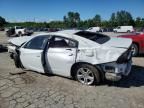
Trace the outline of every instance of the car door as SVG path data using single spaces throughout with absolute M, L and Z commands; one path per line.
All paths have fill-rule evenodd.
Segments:
M 53 38 L 51 39 L 47 53 L 47 64 L 50 70 L 50 72 L 51 72 L 58 75 L 66 76 L 70 76 L 70 71 L 73 64 L 75 63 L 76 59 L 77 51 L 78 43 L 77 41 L 62 37 L 58 36 L 53 36 Z
M 143 54 L 144 52 L 144 34 L 141 34 L 140 37 L 141 42 L 142 44 L 141 45 Z
M 39 36 L 34 38 L 28 42 L 22 47 L 20 49 L 20 59 L 23 66 L 27 69 L 28 69 L 44 73 L 43 60 L 42 62 L 43 54 L 43 50 L 45 46 L 48 41 L 48 36 Z

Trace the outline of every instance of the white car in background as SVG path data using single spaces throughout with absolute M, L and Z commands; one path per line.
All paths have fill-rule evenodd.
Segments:
M 85 31 L 94 32 L 102 32 L 101 28 L 99 27 L 92 27 L 88 29 Z
M 9 40 L 11 43 L 16 45 L 15 49 L 10 49 L 12 54 L 12 58 L 14 59 L 16 67 L 21 68 L 27 69 L 35 71 L 42 73 L 46 73 L 55 74 L 67 77 L 71 77 L 74 78 L 83 84 L 89 85 L 94 84 L 98 84 L 99 83 L 106 78 L 108 80 L 116 81 L 120 80 L 123 75 L 127 75 L 126 76 L 130 73 L 132 60 L 131 59 L 131 49 L 132 40 L 130 39 L 125 39 L 121 38 L 111 37 L 97 33 L 88 32 L 88 31 L 66 30 L 67 31 L 62 31 L 50 33 L 40 34 L 35 36 L 24 38 L 26 37 L 20 37 Z
M 126 33 L 134 32 L 134 30 L 133 26 L 119 26 L 116 28 L 112 30 L 115 32 L 128 32 Z

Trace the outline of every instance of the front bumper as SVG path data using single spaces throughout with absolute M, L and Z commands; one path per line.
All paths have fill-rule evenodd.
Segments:
M 7 46 L 9 55 L 10 55 L 10 58 L 13 59 L 13 55 L 15 52 L 16 46 Z
M 126 63 L 121 64 L 117 64 L 116 62 L 104 64 L 103 63 L 102 68 L 105 73 L 105 78 L 108 80 L 115 81 L 119 81 L 122 77 L 123 76 L 128 76 L 131 71 L 132 64 L 132 60 L 130 60 Z
M 15 52 L 16 46 L 7 46 L 9 54 L 10 53 L 11 53 Z

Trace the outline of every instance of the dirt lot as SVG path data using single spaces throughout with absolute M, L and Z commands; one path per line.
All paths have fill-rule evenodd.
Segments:
M 35 72 L 29 71 L 25 71 L 18 69 L 16 69 L 13 62 L 9 57 L 8 53 L 6 52 L 0 51 L 0 108 L 144 108 L 144 56 L 142 55 L 139 57 L 133 58 L 134 63 L 133 66 L 131 74 L 127 77 L 123 78 L 121 81 L 117 82 L 106 82 L 103 84 L 96 86 L 88 86 L 82 85 L 79 83 L 75 81 L 65 78 L 57 76 L 48 76 L 40 74 Z M 0 43 L 4 43 L 7 39 L 1 31 L 0 36 Z M 22 72 L 24 73 L 13 75 L 11 75 L 12 72 Z

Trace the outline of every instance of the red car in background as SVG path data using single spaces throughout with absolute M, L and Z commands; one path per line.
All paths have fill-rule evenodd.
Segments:
M 134 34 L 131 34 L 118 36 L 118 37 L 127 38 L 131 38 L 133 42 L 132 47 L 132 54 L 133 56 L 137 56 L 138 54 L 142 54 L 143 53 L 144 55 L 144 33 L 138 33 Z

